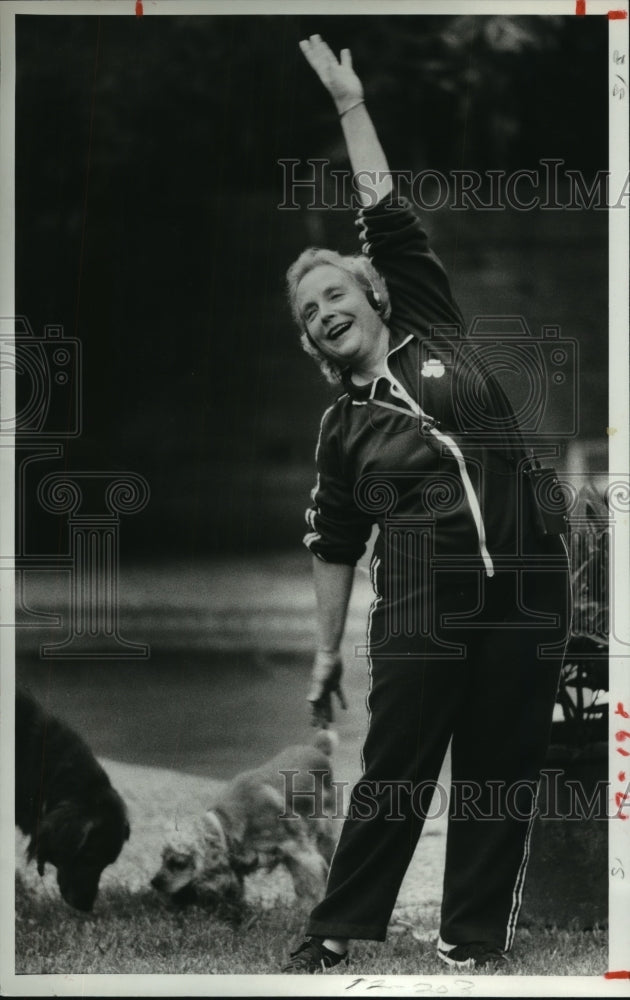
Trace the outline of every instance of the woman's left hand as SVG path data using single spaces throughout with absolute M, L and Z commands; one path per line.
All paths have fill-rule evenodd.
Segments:
M 307 60 L 331 95 L 335 103 L 339 114 L 343 113 L 356 103 L 363 100 L 363 87 L 359 78 L 353 69 L 350 49 L 342 49 L 339 62 L 330 48 L 320 35 L 313 35 L 307 40 L 300 41 L 300 47 Z
M 346 709 L 347 705 L 341 685 L 343 666 L 340 654 L 336 652 L 317 651 L 314 661 L 311 678 L 311 686 L 307 695 L 307 700 L 311 703 L 312 717 L 312 725 L 316 727 L 326 729 L 333 720 L 332 701 L 332 695 L 335 694 L 342 708 Z

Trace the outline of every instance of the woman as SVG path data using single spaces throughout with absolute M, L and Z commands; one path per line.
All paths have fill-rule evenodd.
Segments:
M 512 943 L 522 893 L 539 774 L 545 756 L 568 619 L 567 562 L 562 539 L 539 530 L 527 459 L 512 410 L 488 368 L 483 348 L 461 337 L 463 322 L 444 271 L 408 202 L 394 197 L 387 163 L 364 103 L 362 86 L 344 49 L 340 62 L 317 34 L 300 46 L 336 104 L 355 176 L 361 175 L 362 207 L 358 213 L 363 255 L 352 259 L 328 251 L 306 250 L 288 271 L 289 296 L 305 348 L 330 380 L 340 380 L 343 393 L 323 416 L 317 451 L 317 482 L 307 516 L 318 607 L 317 646 L 310 697 L 316 724 L 328 724 L 333 692 L 342 700 L 340 647 L 355 565 L 376 522 L 381 527 L 370 566 L 376 596 L 369 615 L 367 655 L 370 669 L 369 728 L 363 751 L 363 777 L 354 790 L 331 869 L 325 898 L 311 913 L 306 939 L 285 968 L 286 972 L 322 972 L 346 958 L 350 938 L 384 940 L 397 893 L 416 846 L 448 745 L 451 740 L 452 786 L 438 954 L 448 965 L 467 969 L 503 960 Z

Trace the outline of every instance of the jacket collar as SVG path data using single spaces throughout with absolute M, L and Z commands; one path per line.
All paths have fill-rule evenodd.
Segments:
M 352 400 L 360 402 L 365 402 L 371 398 L 375 390 L 378 380 L 387 376 L 378 375 L 372 382 L 361 385 L 356 383 L 352 380 L 352 371 L 349 366 L 341 371 L 341 378 L 344 388 Z M 413 334 L 410 334 L 389 350 L 386 357 L 388 359 L 397 351 L 414 339 Z

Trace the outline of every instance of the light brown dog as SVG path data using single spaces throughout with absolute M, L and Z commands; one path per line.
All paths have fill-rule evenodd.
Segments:
M 243 877 L 258 868 L 269 870 L 282 863 L 291 875 L 297 897 L 315 900 L 322 896 L 336 839 L 331 818 L 334 808 L 330 757 L 336 744 L 336 735 L 327 730 L 316 733 L 313 745 L 290 746 L 259 768 L 241 773 L 228 784 L 204 815 L 179 823 L 163 849 L 161 867 L 152 880 L 152 886 L 178 903 L 197 902 L 217 910 L 225 916 L 237 919 L 243 906 Z

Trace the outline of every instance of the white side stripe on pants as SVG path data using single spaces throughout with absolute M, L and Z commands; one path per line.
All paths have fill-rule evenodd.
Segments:
M 537 802 L 540 782 L 538 782 L 532 806 L 532 812 L 526 834 L 523 855 L 514 886 L 512 906 L 508 920 L 506 940 L 504 948 L 506 952 L 511 948 L 514 938 L 519 911 L 521 906 L 527 866 L 529 861 L 531 836 L 537 811 Z
M 371 711 L 369 699 L 372 687 L 372 661 L 370 653 L 371 645 L 371 632 L 373 615 L 382 600 L 382 596 L 378 592 L 376 581 L 378 571 L 380 564 L 380 559 L 374 555 L 370 564 L 370 576 L 373 589 L 375 596 L 369 609 L 367 629 L 367 653 L 369 686 L 366 696 L 366 706 L 368 714 L 368 733 L 371 722 Z M 363 747 L 360 753 L 362 771 L 365 771 L 365 762 L 363 754 Z

